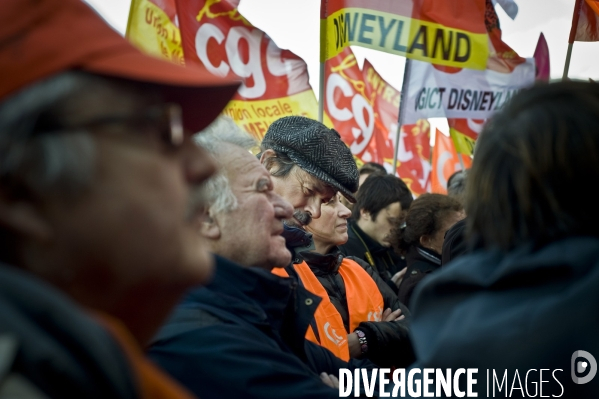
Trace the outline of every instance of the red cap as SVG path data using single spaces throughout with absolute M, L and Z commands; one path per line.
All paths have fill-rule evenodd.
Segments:
M 161 87 L 166 101 L 180 104 L 183 111 L 183 122 L 186 128 L 194 132 L 201 130 L 215 119 L 235 93 L 240 81 L 218 77 L 198 66 L 180 66 L 142 53 L 115 31 L 88 6 L 80 0 L 0 0 L 0 100 L 37 81 L 63 71 L 77 69 L 101 75 L 157 84 Z

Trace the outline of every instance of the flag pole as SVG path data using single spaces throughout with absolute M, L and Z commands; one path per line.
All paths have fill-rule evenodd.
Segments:
M 573 44 L 575 40 L 577 30 L 579 17 L 580 14 L 581 2 L 585 0 L 576 0 L 573 13 L 572 24 L 568 42 L 568 48 L 567 52 L 562 80 L 566 80 L 568 75 L 569 68 L 572 50 L 573 48 Z
M 400 101 L 398 115 L 398 123 L 397 127 L 395 145 L 393 163 L 393 175 L 397 174 L 397 165 L 399 145 L 401 136 L 401 132 L 405 111 L 404 103 L 404 99 L 407 98 L 407 94 L 409 78 L 410 64 L 411 66 L 410 60 L 406 58 L 404 73 L 401 91 L 400 96 Z
M 320 63 L 319 86 L 319 90 L 318 113 L 318 121 L 323 123 L 324 106 L 325 86 L 325 61 Z

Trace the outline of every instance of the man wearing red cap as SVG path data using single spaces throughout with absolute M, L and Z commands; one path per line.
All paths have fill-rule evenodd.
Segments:
M 110 28 L 91 9 L 79 0 L 3 0 L 0 4 L 0 228 L 0 363 L 10 367 L 0 367 L 0 394 L 18 392 L 22 397 L 81 398 L 188 398 L 192 396 L 144 358 L 141 350 L 186 289 L 205 282 L 212 272 L 212 259 L 192 223 L 203 205 L 195 194 L 197 187 L 213 173 L 216 168 L 205 152 L 193 144 L 188 135 L 207 126 L 236 92 L 238 82 L 217 78 L 202 69 L 180 67 L 143 55 Z

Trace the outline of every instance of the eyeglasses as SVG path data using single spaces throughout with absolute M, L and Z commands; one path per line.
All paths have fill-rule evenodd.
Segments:
M 158 131 L 160 139 L 167 145 L 174 148 L 181 146 L 184 140 L 184 134 L 181 107 L 177 104 L 169 103 L 151 107 L 142 112 L 131 115 L 111 115 L 98 117 L 81 123 L 70 125 L 63 124 L 52 121 L 47 118 L 41 118 L 35 121 L 32 131 L 32 136 L 43 135 L 68 131 L 84 130 L 109 125 L 125 125 L 131 127 L 132 130 L 144 132 L 153 131 Z

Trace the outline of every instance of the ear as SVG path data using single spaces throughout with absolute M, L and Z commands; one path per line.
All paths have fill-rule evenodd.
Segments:
M 271 149 L 267 149 L 261 154 L 260 159 L 260 163 L 263 164 L 265 163 L 265 160 L 275 155 L 275 151 Z
M 33 203 L 19 199 L 20 200 L 13 200 L 0 191 L 0 225 L 7 230 L 11 231 L 20 236 L 30 239 L 40 241 L 49 241 L 52 236 L 52 229 L 37 207 Z
M 421 246 L 426 248 L 430 248 L 431 237 L 428 235 L 424 235 L 420 237 L 419 241 Z
M 360 220 L 369 221 L 371 220 L 371 216 L 369 212 L 370 211 L 368 211 L 364 209 L 360 209 Z
M 218 240 L 221 236 L 221 232 L 220 227 L 216 218 L 211 217 L 206 210 L 201 217 L 200 225 L 200 229 L 199 231 L 202 236 L 214 240 Z

